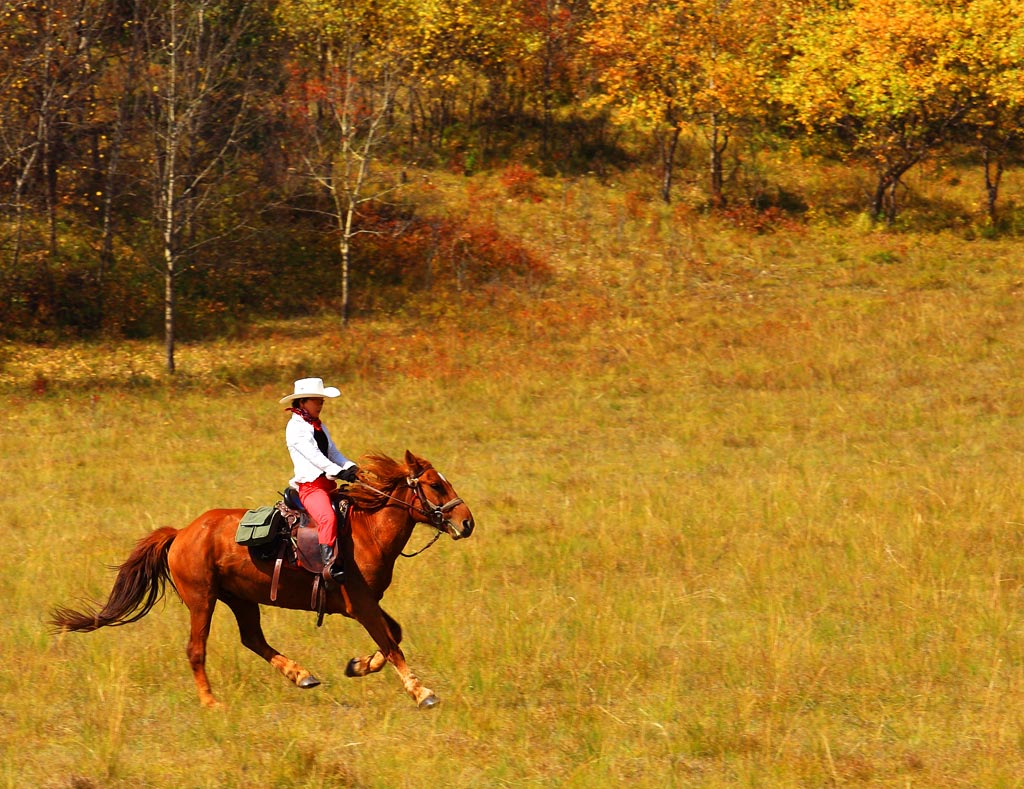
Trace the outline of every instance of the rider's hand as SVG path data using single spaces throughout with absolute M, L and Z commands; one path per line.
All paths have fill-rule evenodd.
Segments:
M 358 466 L 353 465 L 343 469 L 334 476 L 334 479 L 346 482 L 353 483 L 357 481 L 357 476 Z

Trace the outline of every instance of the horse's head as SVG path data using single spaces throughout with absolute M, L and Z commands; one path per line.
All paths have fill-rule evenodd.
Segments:
M 455 540 L 469 537 L 475 528 L 475 524 L 472 513 L 465 503 L 457 494 L 449 481 L 428 462 L 406 450 L 405 461 L 408 472 L 407 484 L 414 493 L 419 502 L 414 501 L 414 510 L 418 511 L 425 522 L 448 534 Z

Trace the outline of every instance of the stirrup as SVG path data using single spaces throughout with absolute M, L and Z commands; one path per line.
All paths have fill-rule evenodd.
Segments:
M 325 565 L 323 572 L 324 581 L 332 581 L 340 586 L 342 585 L 345 573 L 344 566 L 342 558 L 338 552 L 334 552 L 330 563 Z
M 335 550 L 335 545 L 320 544 L 320 557 L 323 564 L 322 576 L 325 582 L 333 581 L 340 586 L 342 583 L 344 575 L 344 569 L 343 565 L 340 561 L 340 553 Z

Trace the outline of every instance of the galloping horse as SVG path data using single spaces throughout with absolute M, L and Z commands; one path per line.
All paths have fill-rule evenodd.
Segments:
M 260 622 L 260 604 L 310 611 L 315 576 L 305 570 L 282 568 L 276 601 L 271 600 L 273 561 L 253 559 L 248 549 L 235 543 L 236 529 L 245 509 L 219 509 L 206 512 L 182 530 L 162 526 L 140 541 L 120 568 L 107 602 L 99 612 L 84 613 L 61 607 L 52 611 L 52 624 L 60 631 L 90 632 L 101 627 L 129 624 L 145 616 L 162 596 L 168 578 L 189 610 L 192 626 L 186 650 L 202 705 L 217 707 L 205 669 L 206 645 L 215 604 L 222 600 L 236 617 L 242 644 L 266 660 L 300 688 L 313 688 L 321 682 L 302 666 L 273 649 L 266 641 Z M 345 562 L 344 585 L 328 590 L 325 611 L 353 618 L 364 627 L 379 648 L 373 654 L 348 662 L 346 676 L 363 676 L 380 670 L 388 662 L 396 668 L 406 690 L 422 709 L 438 704 L 437 696 L 421 683 L 406 663 L 400 644 L 402 636 L 401 626 L 378 604 L 392 580 L 394 565 L 418 522 L 430 525 L 457 540 L 470 536 L 475 526 L 470 509 L 456 494 L 450 483 L 427 461 L 406 451 L 404 464 L 377 453 L 361 460 L 359 482 L 349 487 L 351 530 L 339 530 L 339 551 Z

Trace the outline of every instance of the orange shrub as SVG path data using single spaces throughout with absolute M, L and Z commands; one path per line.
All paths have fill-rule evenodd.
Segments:
M 519 164 L 511 164 L 501 172 L 499 179 L 509 197 L 524 199 L 534 202 L 539 202 L 542 198 L 538 188 L 538 176 L 536 172 L 529 168 Z
M 362 238 L 354 277 L 380 285 L 400 285 L 406 287 L 426 287 L 453 285 L 460 288 L 491 283 L 511 284 L 546 279 L 550 272 L 548 264 L 520 242 L 506 236 L 490 221 L 444 218 L 420 218 L 401 215 L 392 210 L 382 208 L 364 217 L 363 228 L 374 232 Z

